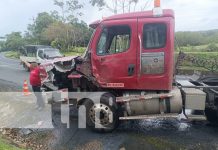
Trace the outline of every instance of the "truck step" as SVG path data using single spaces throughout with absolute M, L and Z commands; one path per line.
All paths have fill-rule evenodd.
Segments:
M 187 117 L 187 120 L 192 121 L 194 120 L 199 121 L 203 121 L 207 120 L 206 117 L 207 116 L 201 115 L 187 115 L 188 119 Z
M 153 119 L 168 118 L 178 118 L 178 116 L 179 114 L 172 113 L 170 114 L 161 114 L 149 115 L 145 115 L 133 116 L 119 117 L 119 120 L 132 120 L 147 119 Z

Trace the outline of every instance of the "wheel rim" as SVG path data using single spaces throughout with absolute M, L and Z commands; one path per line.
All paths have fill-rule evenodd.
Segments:
M 91 108 L 89 112 L 89 116 L 91 120 L 94 124 L 105 126 L 111 123 L 112 121 L 112 114 L 113 114 L 111 110 L 107 105 L 101 104 L 94 104 Z

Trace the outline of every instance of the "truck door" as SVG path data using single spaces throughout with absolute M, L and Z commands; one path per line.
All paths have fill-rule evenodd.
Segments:
M 137 60 L 139 68 L 138 73 L 138 89 L 155 90 L 171 90 L 172 87 L 174 59 L 174 17 L 156 17 L 158 18 L 152 17 L 154 18 L 142 18 L 138 19 L 138 30 L 139 46 Z
M 44 50 L 42 49 L 38 49 L 37 54 L 37 59 L 39 62 L 40 63 L 44 62 L 44 58 L 45 60 L 44 55 Z
M 93 74 L 97 80 L 97 81 L 102 87 L 109 88 L 116 88 L 129 89 L 132 87 L 134 87 L 137 79 L 136 76 L 136 62 L 137 40 L 137 19 L 124 19 L 122 20 L 112 20 L 104 21 L 97 29 L 94 39 L 92 43 L 92 68 Z

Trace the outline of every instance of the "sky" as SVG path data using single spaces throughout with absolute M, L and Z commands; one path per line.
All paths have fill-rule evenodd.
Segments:
M 176 25 L 176 31 L 196 31 L 203 30 L 218 29 L 218 15 L 217 11 L 218 7 L 218 0 L 161 0 L 161 5 L 163 9 L 173 9 L 175 13 L 176 21 L 175 19 Z M 27 29 L 27 25 L 32 23 L 34 18 L 36 18 L 37 14 L 44 11 L 49 12 L 58 9 L 57 7 L 53 5 L 53 0 L 0 0 L 0 36 L 3 36 L 14 31 L 18 31 L 23 32 Z M 86 5 L 85 6 L 82 11 L 84 15 L 79 18 L 83 20 L 88 24 L 96 20 L 112 15 L 112 14 L 109 10 L 105 9 L 101 11 L 97 8 L 88 5 L 89 0 L 79 0 Z M 152 9 L 154 3 L 150 2 L 146 8 L 147 10 Z M 144 0 L 143 2 L 137 5 L 137 9 L 140 10 L 144 4 Z

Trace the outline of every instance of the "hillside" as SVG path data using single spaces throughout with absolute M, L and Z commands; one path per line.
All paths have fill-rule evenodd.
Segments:
M 218 29 L 214 29 L 216 30 L 200 31 L 192 31 L 194 32 L 188 31 L 184 31 L 176 32 L 176 35 L 175 35 L 178 42 L 180 46 L 193 46 L 204 45 L 212 43 L 218 43 Z

